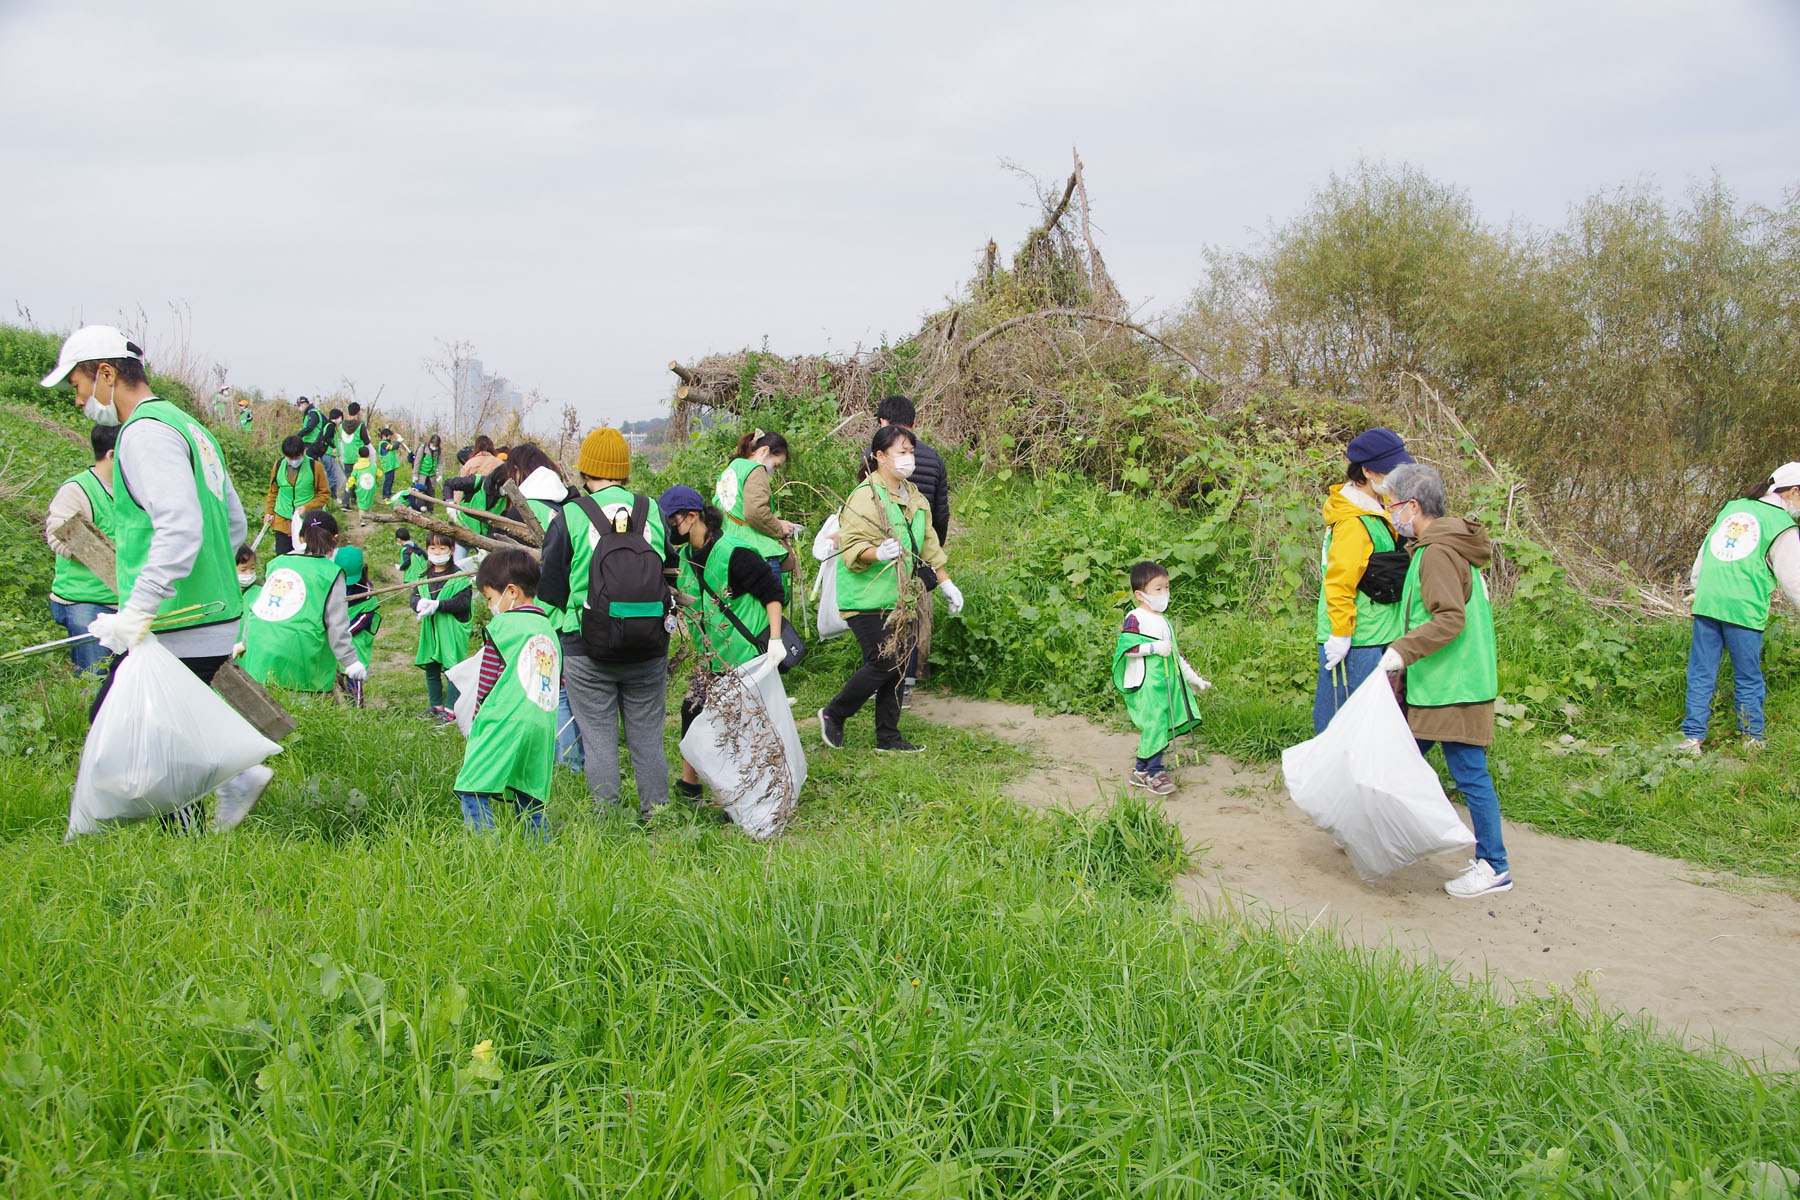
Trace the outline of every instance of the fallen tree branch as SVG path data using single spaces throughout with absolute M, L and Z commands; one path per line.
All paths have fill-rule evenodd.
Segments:
M 535 513 L 520 490 L 517 484 L 509 480 L 503 485 L 502 492 L 522 515 L 526 526 L 525 536 L 535 545 L 542 547 L 545 536 L 545 532 Z
M 366 515 L 368 519 L 378 523 L 400 525 L 414 525 L 429 532 L 441 533 L 467 548 L 491 551 L 509 549 L 522 549 L 537 557 L 538 548 L 486 537 L 459 525 L 415 511 L 404 514 L 382 510 L 373 510 Z
M 486 511 L 439 499 L 420 492 L 408 492 L 408 498 L 417 498 L 442 507 L 469 515 L 504 532 L 525 537 L 531 530 L 523 523 Z M 541 531 L 538 542 L 533 545 L 541 545 Z
M 1001 322 L 978 335 L 963 348 L 959 356 L 957 368 L 959 374 L 965 370 L 974 351 L 989 339 L 1029 321 L 1061 316 L 1103 322 L 1128 329 L 1163 347 L 1181 359 L 1199 376 L 1213 382 L 1219 382 L 1188 354 L 1137 323 L 1113 316 L 1081 309 L 1056 308 L 1020 315 Z
M 452 574 L 420 578 L 370 589 L 364 596 L 380 596 L 409 590 L 422 586 L 434 585 L 448 580 L 473 577 L 477 572 L 473 569 Z

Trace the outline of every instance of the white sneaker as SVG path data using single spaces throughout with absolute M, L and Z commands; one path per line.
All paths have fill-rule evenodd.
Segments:
M 1470 866 L 1460 875 L 1446 882 L 1443 888 L 1449 896 L 1459 898 L 1474 898 L 1488 893 L 1509 891 L 1513 887 L 1509 871 L 1497 873 L 1486 860 L 1471 860 Z
M 1701 757 L 1703 750 L 1703 740 L 1699 738 L 1685 738 L 1674 747 L 1676 753 L 1693 757 Z
M 270 766 L 260 764 L 246 769 L 219 786 L 215 792 L 218 800 L 213 831 L 223 833 L 235 828 L 254 808 L 272 780 L 274 772 Z

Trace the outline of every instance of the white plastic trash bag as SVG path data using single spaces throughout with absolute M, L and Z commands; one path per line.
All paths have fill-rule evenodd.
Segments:
M 479 685 L 481 653 L 476 653 L 443 672 L 445 680 L 457 689 L 458 697 L 453 709 L 457 725 L 465 738 L 469 737 L 476 708 L 476 696 Z
M 849 632 L 849 627 L 840 614 L 836 596 L 837 559 L 836 555 L 839 520 L 834 512 L 824 522 L 813 543 L 813 556 L 822 564 L 812 594 L 816 601 L 818 638 L 824 640 Z
M 1296 804 L 1344 848 L 1361 879 L 1371 884 L 1400 868 L 1439 853 L 1473 850 L 1474 837 L 1455 815 L 1434 769 L 1421 756 L 1385 673 L 1377 670 L 1356 689 L 1319 736 L 1284 751 L 1281 764 L 1287 786 Z
M 281 751 L 151 635 L 117 664 L 112 684 L 84 743 L 72 800 L 67 838 L 98 831 L 103 823 L 137 820 L 178 811 L 242 771 Z
M 705 705 L 680 742 L 681 753 L 734 822 L 753 838 L 763 840 L 780 835 L 792 817 L 807 771 L 807 763 L 779 672 L 762 656 L 710 682 Z

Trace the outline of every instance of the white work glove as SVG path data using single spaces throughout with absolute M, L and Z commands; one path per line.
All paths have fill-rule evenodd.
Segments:
M 799 523 L 789 522 L 786 536 L 792 539 L 798 540 L 802 537 L 805 531 L 805 527 Z
M 888 538 L 877 546 L 876 555 L 878 561 L 892 561 L 898 559 L 902 553 L 902 548 L 898 540 L 894 538 Z
M 439 600 L 435 598 L 425 598 L 420 601 L 415 613 L 420 621 L 434 614 L 439 606 Z
M 245 653 L 247 648 L 245 643 L 240 641 L 234 644 L 231 654 L 232 659 L 241 658 Z
M 1352 646 L 1353 635 L 1332 635 L 1323 643 L 1324 651 L 1323 665 L 1328 671 L 1338 666 L 1346 657 Z
M 1182 673 L 1189 686 L 1199 693 L 1211 689 L 1212 684 L 1199 675 L 1183 658 L 1180 663 Z
M 367 667 L 358 660 L 345 667 L 343 673 L 347 679 L 359 682 L 366 680 L 367 674 Z
M 945 596 L 948 602 L 948 613 L 952 616 L 960 614 L 964 607 L 964 597 L 959 588 L 951 581 L 946 579 L 940 583 L 939 589 Z
M 98 615 L 89 625 L 88 632 L 96 637 L 100 645 L 116 654 L 128 653 L 142 643 L 149 634 L 155 613 L 128 606 L 115 613 Z
M 763 657 L 767 660 L 770 668 L 778 671 L 787 656 L 787 649 L 779 634 L 772 634 L 766 651 Z
M 1385 649 L 1379 664 L 1379 669 L 1390 675 L 1396 675 L 1406 668 L 1402 657 L 1391 647 Z
M 1166 657 L 1173 653 L 1173 642 L 1169 639 L 1157 639 L 1143 645 L 1142 649 L 1149 654 Z

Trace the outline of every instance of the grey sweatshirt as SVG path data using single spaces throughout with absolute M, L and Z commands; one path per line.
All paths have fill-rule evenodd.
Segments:
M 181 434 L 161 421 L 143 420 L 123 428 L 116 446 L 116 483 L 125 485 L 148 517 L 153 530 L 145 564 L 125 602 L 128 606 L 153 611 L 175 593 L 176 584 L 190 575 L 202 544 L 204 525 L 187 441 Z M 179 658 L 229 656 L 236 638 L 237 621 L 229 620 L 158 634 L 159 640 Z M 230 541 L 233 549 L 244 542 L 248 527 L 241 503 L 228 473 L 223 483 Z

